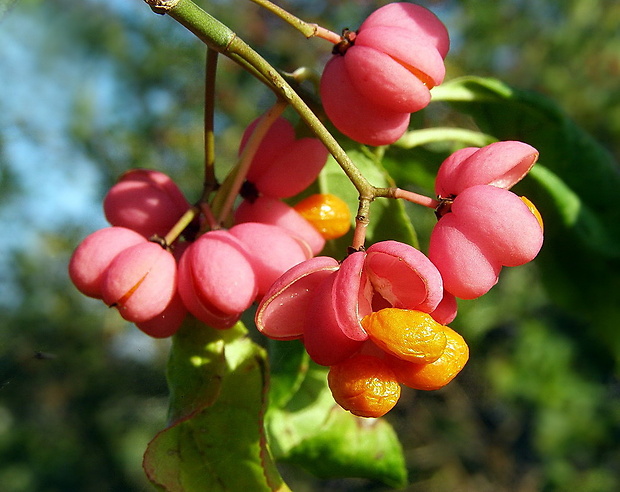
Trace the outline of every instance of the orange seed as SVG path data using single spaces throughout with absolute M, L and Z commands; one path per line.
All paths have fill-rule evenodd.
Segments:
M 351 214 L 347 205 L 343 200 L 336 196 L 331 194 L 315 194 L 306 198 L 295 205 L 294 209 L 316 228 L 325 239 L 336 239 L 346 234 L 349 230 L 351 226 Z
M 377 357 L 363 354 L 357 354 L 331 367 L 328 374 L 328 383 L 335 401 L 344 409 L 358 416 L 376 418 L 384 415 L 395 406 L 400 396 L 400 387 L 394 373 L 386 363 Z
M 399 382 L 409 387 L 420 390 L 435 390 L 447 385 L 463 368 L 469 359 L 469 348 L 462 336 L 447 326 L 443 326 L 447 339 L 447 345 L 442 355 L 436 361 L 427 364 L 413 363 L 392 357 L 386 362 L 393 369 Z
M 435 321 L 429 314 L 419 311 L 394 308 L 385 308 L 365 316 L 361 321 L 362 326 L 366 331 L 373 342 L 383 350 L 399 358 L 410 362 L 427 363 L 435 361 L 442 355 L 447 343 L 443 325 Z

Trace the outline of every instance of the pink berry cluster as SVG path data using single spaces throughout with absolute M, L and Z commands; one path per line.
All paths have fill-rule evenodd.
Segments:
M 456 298 L 471 299 L 481 296 L 496 284 L 502 267 L 523 265 L 536 257 L 543 243 L 542 219 L 530 201 L 507 190 L 528 174 L 538 157 L 536 149 L 522 142 L 506 141 L 494 143 L 482 148 L 467 148 L 457 151 L 445 160 L 439 169 L 435 187 L 440 202 L 435 213 L 440 217 L 431 234 L 428 257 L 411 246 L 392 241 L 375 243 L 366 250 L 352 253 L 341 263 L 330 257 L 317 257 L 301 263 L 288 271 L 273 284 L 262 300 L 256 318 L 258 329 L 268 336 L 278 339 L 302 338 L 312 358 L 320 364 L 330 365 L 358 350 L 367 337 L 360 323 L 363 317 L 373 311 L 387 307 L 424 311 L 444 325 L 456 317 Z
M 114 226 L 101 229 L 86 237 L 76 249 L 70 260 L 69 269 L 70 278 L 79 291 L 88 296 L 103 300 L 107 305 L 116 307 L 124 318 L 135 323 L 144 332 L 156 338 L 171 336 L 177 330 L 185 316 L 186 311 L 176 291 L 177 281 L 177 267 L 175 257 L 160 245 L 147 239 L 142 235 L 128 228 Z
M 403 135 L 409 124 L 411 113 L 421 110 L 429 104 L 431 98 L 430 89 L 442 83 L 445 75 L 444 59 L 449 49 L 450 42 L 447 30 L 440 20 L 429 10 L 411 3 L 391 3 L 373 12 L 362 24 L 356 32 L 345 32 L 341 43 L 334 48 L 334 55 L 327 63 L 321 78 L 320 91 L 324 109 L 331 122 L 343 133 L 354 140 L 369 145 L 386 145 L 394 142 Z
M 252 186 L 249 192 L 244 193 L 244 199 L 235 211 L 235 222 L 239 224 L 249 222 L 268 224 L 280 227 L 301 240 L 301 244 L 309 249 L 309 256 L 314 256 L 322 250 L 325 244 L 325 238 L 292 207 L 282 200 L 296 195 L 308 187 L 314 180 L 327 160 L 328 150 L 316 139 L 307 137 L 296 140 L 294 129 L 290 122 L 283 118 L 278 118 L 269 129 L 262 141 L 251 164 L 247 177 Z M 240 147 L 240 153 L 245 146 L 256 126 L 258 120 L 254 120 L 245 130 Z
M 183 236 L 166 241 L 167 234 L 192 207 L 171 177 L 156 171 L 139 169 L 126 172 L 104 197 L 104 213 L 111 226 L 94 232 L 83 240 L 72 255 L 69 265 L 70 279 L 84 295 L 103 300 L 107 305 L 117 308 L 123 318 L 133 323 L 148 335 L 159 338 L 170 336 L 177 331 L 188 312 L 212 327 L 222 329 L 231 327 L 251 304 L 260 299 L 274 281 L 289 268 L 310 258 L 323 248 L 325 240 L 311 224 L 281 199 L 299 193 L 313 181 L 327 159 L 327 151 L 318 140 L 309 138 L 296 139 L 292 125 L 280 117 L 264 138 L 250 165 L 248 179 L 259 195 L 245 201 L 236 211 L 235 223 L 229 229 L 215 228 L 197 234 L 204 226 L 204 220 L 194 220 Z M 246 133 L 242 147 L 254 125 Z
M 304 261 L 286 272 L 268 290 L 259 305 L 255 319 L 258 330 L 274 339 L 301 339 L 310 357 L 316 362 L 340 373 L 351 361 L 371 357 L 377 367 L 388 367 L 398 382 L 418 389 L 436 389 L 448 383 L 464 365 L 468 356 L 467 345 L 447 326 L 457 315 L 457 298 L 470 299 L 481 296 L 497 283 L 501 267 L 521 265 L 530 261 L 538 254 L 543 242 L 542 220 L 532 203 L 508 190 L 526 175 L 537 160 L 538 151 L 523 142 L 507 141 L 492 144 L 482 148 L 465 148 L 449 156 L 439 168 L 436 183 L 438 221 L 431 234 L 428 257 L 414 247 L 395 241 L 382 241 L 350 254 L 342 263 L 330 257 L 320 256 Z M 419 361 L 411 361 L 408 354 L 420 336 L 424 347 L 424 330 L 434 324 L 442 325 L 433 336 L 442 331 L 450 339 L 445 354 L 423 364 L 434 363 L 433 369 L 422 369 Z M 384 320 L 394 319 L 378 336 L 369 331 L 371 315 L 378 315 Z M 374 391 L 373 381 L 382 379 L 379 375 L 362 383 L 348 381 L 352 393 Z M 372 410 L 352 409 L 344 406 L 358 415 L 375 416 Z M 426 373 L 427 380 L 420 381 L 420 373 Z M 417 326 L 409 325 L 411 319 L 416 319 Z
M 250 161 L 238 205 L 228 217 L 213 217 L 206 202 L 193 207 L 170 177 L 156 171 L 140 169 L 126 172 L 104 197 L 104 211 L 110 226 L 90 234 L 76 249 L 69 263 L 70 278 L 81 292 L 116 308 L 123 317 L 154 338 L 174 335 L 188 313 L 215 329 L 229 329 L 254 302 L 259 303 L 255 319 L 259 332 L 278 340 L 301 339 L 312 360 L 333 369 L 330 386 L 338 402 L 360 416 L 379 416 L 385 412 L 363 406 L 378 398 L 377 388 L 404 384 L 419 389 L 436 389 L 448 383 L 465 364 L 470 353 L 464 340 L 447 326 L 457 315 L 457 298 L 474 299 L 488 292 L 497 282 L 502 267 L 526 264 L 537 256 L 543 241 L 543 221 L 532 203 L 509 190 L 530 171 L 539 156 L 535 148 L 518 141 L 497 142 L 481 148 L 466 147 L 452 154 L 440 165 L 434 186 L 437 198 L 420 201 L 434 208 L 438 221 L 431 234 L 428 256 L 412 246 L 391 240 L 378 242 L 364 250 L 362 234 L 354 236 L 354 248 L 343 261 L 319 255 L 326 243 L 323 234 L 287 202 L 312 184 L 328 158 L 328 151 L 317 138 L 297 138 L 292 124 L 281 116 L 271 123 Z M 367 18 L 356 32 L 345 32 L 323 74 L 320 89 L 323 105 L 333 124 L 348 137 L 368 145 L 387 145 L 399 139 L 408 127 L 411 114 L 430 103 L 430 89 L 443 81 L 449 40 L 445 27 L 432 12 L 411 3 L 393 3 L 379 9 Z M 247 127 L 239 147 L 241 157 L 256 144 L 257 119 Z M 364 405 L 354 411 L 346 405 L 368 391 Z M 358 378 L 356 372 L 364 365 L 366 376 Z M 371 365 L 383 374 L 375 377 Z
M 452 321 L 456 315 L 456 302 L 454 296 L 444 293 L 440 272 L 424 254 L 411 246 L 395 241 L 384 241 L 373 244 L 365 251 L 354 252 L 340 263 L 331 257 L 319 256 L 306 261 L 289 270 L 273 284 L 260 303 L 256 316 L 257 329 L 273 339 L 302 339 L 308 353 L 313 360 L 321 365 L 332 366 L 345 360 L 357 353 L 377 353 L 381 351 L 370 339 L 361 322 L 365 316 L 388 307 L 419 311 L 429 314 L 440 324 L 446 324 Z

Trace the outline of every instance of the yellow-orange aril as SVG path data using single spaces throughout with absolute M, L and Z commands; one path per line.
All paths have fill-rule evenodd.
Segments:
M 443 354 L 447 341 L 443 325 L 435 321 L 429 314 L 419 311 L 394 308 L 385 308 L 365 316 L 360 323 L 375 344 L 388 353 L 406 361 L 420 363 L 429 363 L 435 361 Z
M 544 226 L 541 214 L 535 206 L 529 199 L 524 196 L 520 196 L 519 198 L 523 201 L 538 221 L 540 225 L 542 230 L 544 230 Z
M 295 205 L 294 209 L 316 228 L 325 239 L 335 239 L 341 237 L 347 233 L 351 226 L 351 213 L 348 206 L 343 200 L 336 196 L 331 194 L 315 194 L 306 198 Z
M 382 359 L 370 355 L 356 354 L 349 358 L 331 367 L 328 374 L 328 383 L 335 401 L 343 408 L 353 414 L 361 417 L 376 418 L 383 416 L 395 406 L 399 399 L 401 389 L 394 373 Z
M 444 326 L 444 330 L 447 338 L 447 344 L 443 353 L 436 361 L 426 364 L 408 362 L 392 357 L 387 360 L 388 365 L 392 368 L 399 382 L 409 387 L 420 390 L 435 390 L 446 386 L 463 368 L 469 359 L 469 348 L 463 337 L 451 328 Z

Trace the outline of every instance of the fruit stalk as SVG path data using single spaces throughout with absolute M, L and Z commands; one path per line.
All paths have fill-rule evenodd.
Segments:
M 275 14 L 294 28 L 301 32 L 306 38 L 317 37 L 321 38 L 336 44 L 342 40 L 341 36 L 333 32 L 314 23 L 308 23 L 268 0 L 250 0 Z
M 215 108 L 215 85 L 218 56 L 218 52 L 208 47 L 207 48 L 205 67 L 205 76 L 204 97 L 205 101 L 204 112 L 204 175 L 203 190 L 200 202 L 207 201 L 211 192 L 217 187 L 217 182 L 215 174 L 214 114 Z

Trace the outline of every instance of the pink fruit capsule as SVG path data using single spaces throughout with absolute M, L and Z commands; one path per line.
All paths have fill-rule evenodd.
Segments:
M 303 333 L 304 344 L 311 358 L 319 364 L 330 365 L 339 363 L 360 349 L 369 337 L 361 322 L 364 317 L 385 307 L 392 307 L 429 313 L 438 307 L 443 297 L 443 286 L 439 272 L 426 256 L 411 246 L 394 241 L 374 243 L 366 252 L 357 252 L 350 255 L 344 260 L 337 271 L 315 288 L 316 292 L 309 302 Z
M 443 81 L 445 70 L 443 60 L 449 48 L 449 38 L 446 28 L 433 13 L 419 6 L 405 3 L 394 3 L 382 7 L 367 18 L 358 30 L 350 45 L 329 60 L 321 77 L 320 92 L 324 108 L 332 123 L 343 133 L 353 139 L 369 145 L 384 145 L 392 143 L 402 136 L 408 126 L 410 114 L 427 106 L 430 101 L 430 89 Z
M 464 299 L 472 299 L 480 296 L 487 292 L 497 283 L 501 266 L 495 262 L 490 262 L 478 245 L 471 241 L 467 237 L 459 227 L 459 221 L 452 214 L 446 214 L 439 222 L 433 230 L 429 247 L 429 257 L 442 273 L 445 289 L 457 297 Z
M 254 184 L 260 193 L 269 196 L 280 198 L 285 198 L 293 196 L 301 192 L 313 182 L 324 165 L 328 156 L 328 151 L 318 139 L 308 137 L 296 140 L 292 124 L 280 116 L 272 125 L 265 135 L 256 152 L 247 175 L 247 179 Z M 241 154 L 259 119 L 255 119 L 247 128 L 242 139 L 240 147 Z
M 304 190 L 312 184 L 327 161 L 328 152 L 324 145 L 316 138 L 302 138 L 290 144 L 271 162 L 269 167 L 256 177 L 253 182 L 260 193 L 269 196 L 281 198 L 286 198 L 296 195 Z
M 154 338 L 166 338 L 175 334 L 179 329 L 187 314 L 187 310 L 179 295 L 176 291 L 168 304 L 161 313 L 146 321 L 137 323 L 136 326 L 144 333 Z
M 497 283 L 502 266 L 516 266 L 529 262 L 538 254 L 543 242 L 543 233 L 537 218 L 517 195 L 507 190 L 488 185 L 480 185 L 467 188 L 455 198 L 450 211 L 439 220 L 431 235 L 429 249 L 429 256 L 442 274 L 446 290 L 456 296 L 465 299 L 472 299 L 484 294 Z
M 255 319 L 258 330 L 270 338 L 279 339 L 285 339 L 300 338 L 303 334 L 306 318 L 314 291 L 323 280 L 338 270 L 338 262 L 332 257 L 314 257 L 290 269 L 274 282 L 263 298 L 258 308 Z
M 149 238 L 155 235 L 164 236 L 185 212 L 191 207 L 177 186 L 170 177 L 160 172 L 144 169 L 134 169 L 122 175 L 119 181 L 109 191 L 105 196 L 103 205 L 106 218 L 112 225 L 127 227 Z
M 331 257 L 316 257 L 297 265 L 286 272 L 273 284 L 260 303 L 256 316 L 256 325 L 263 334 L 275 339 L 302 338 L 309 354 L 314 361 L 323 365 L 337 364 L 361 349 L 368 340 L 368 335 L 360 321 L 368 315 L 385 307 L 395 307 L 412 310 L 416 309 L 428 314 L 437 311 L 438 318 L 452 320 L 457 312 L 454 297 L 448 297 L 442 306 L 443 286 L 439 272 L 426 256 L 410 246 L 392 240 L 373 244 L 368 250 L 352 253 L 340 264 Z
M 333 288 L 337 273 L 334 273 L 321 282 L 317 287 L 306 314 L 304 334 L 303 339 L 305 348 L 312 359 L 318 364 L 326 366 L 331 366 L 348 358 L 361 348 L 363 341 L 354 340 L 345 334 L 336 317 L 336 311 L 341 307 L 333 302 Z
M 445 26 L 434 13 L 427 9 L 415 4 L 404 2 L 390 3 L 376 10 L 368 16 L 359 29 L 361 31 L 371 27 L 386 26 L 384 27 L 402 28 L 422 37 L 429 41 L 444 58 L 447 54 L 450 46 L 449 36 Z
M 456 317 L 458 307 L 456 299 L 454 295 L 444 290 L 443 298 L 434 310 L 429 313 L 433 318 L 434 320 L 443 325 L 447 325 L 453 321 Z
M 286 230 L 296 238 L 304 243 L 309 247 L 312 255 L 318 255 L 325 245 L 325 240 L 318 230 L 314 227 L 296 211 L 292 207 L 276 198 L 265 196 L 261 196 L 252 202 L 245 200 L 240 204 L 235 213 L 235 223 L 256 222 L 278 226 Z
M 104 273 L 114 258 L 122 251 L 134 245 L 146 242 L 145 238 L 136 232 L 122 227 L 108 227 L 94 232 L 85 238 L 75 250 L 70 260 L 68 269 L 70 278 L 79 291 L 87 296 L 100 299 L 102 297 L 101 286 Z
M 214 320 L 221 320 L 223 325 L 236 322 L 241 313 L 251 305 L 257 294 L 257 284 L 251 258 L 245 245 L 228 231 L 218 230 L 208 232 L 199 237 L 182 255 L 179 266 L 179 291 L 184 303 L 193 315 L 208 323 Z
M 247 179 L 252 182 L 256 182 L 260 176 L 268 170 L 273 162 L 282 152 L 287 147 L 295 142 L 295 132 L 291 123 L 283 117 L 279 117 L 273 123 L 263 138 L 258 147 L 247 174 Z M 248 141 L 260 119 L 260 117 L 254 120 L 245 130 L 240 143 L 239 154 L 243 151 L 246 146 Z
M 301 246 L 300 242 L 284 229 L 278 226 L 253 222 L 247 222 L 232 227 L 229 232 L 245 244 L 255 272 L 259 298 L 263 296 L 278 277 L 291 268 L 309 258 L 308 251 Z
M 501 141 L 479 148 L 470 147 L 459 150 L 450 155 L 440 166 L 435 183 L 436 194 L 441 197 L 456 196 L 468 187 L 479 185 L 492 185 L 500 188 L 509 189 L 523 178 L 533 166 L 538 157 L 538 151 L 529 145 L 518 141 Z
M 123 318 L 136 323 L 144 322 L 162 313 L 172 299 L 177 287 L 177 264 L 171 253 L 164 249 L 158 244 L 146 241 L 126 249 L 117 255 L 106 270 L 102 284 L 102 299 L 107 305 L 116 307 Z
M 188 257 L 183 254 L 178 263 L 178 293 L 184 305 L 191 314 L 199 320 L 211 327 L 218 329 L 227 329 L 233 326 L 240 318 L 242 312 L 237 312 L 230 314 L 222 312 L 216 309 L 211 305 L 203 303 L 201 299 L 197 295 Z
M 380 295 L 393 307 L 413 310 L 413 309 L 429 313 L 436 309 L 443 297 L 443 284 L 441 276 L 437 268 L 423 253 L 409 245 L 396 241 L 383 241 L 372 245 L 368 248 L 364 268 L 369 277 L 375 291 Z
M 359 92 L 379 106 L 391 111 L 412 113 L 424 108 L 429 104 L 431 98 L 430 89 L 443 81 L 445 70 L 443 59 L 434 47 L 424 39 L 404 29 L 381 26 L 360 31 L 355 40 L 355 45 L 349 49 L 344 57 L 345 63 L 351 82 Z
M 367 272 L 365 268 L 367 256 L 365 252 L 360 251 L 351 254 L 342 262 L 333 282 L 331 297 L 331 302 L 338 328 L 347 338 L 357 341 L 365 341 L 369 337 L 359 322 L 363 317 L 371 313 L 374 294 Z
M 540 251 L 543 241 L 543 232 L 536 217 L 519 197 L 510 191 L 492 186 L 479 185 L 468 188 L 458 195 L 451 208 L 453 214 L 459 219 L 460 227 L 471 241 L 475 242 L 482 247 L 489 258 L 497 260 L 504 266 L 517 266 L 531 261 Z
M 325 66 L 320 83 L 320 91 L 322 103 L 328 117 L 338 130 L 355 141 L 368 145 L 378 146 L 391 144 L 403 135 L 409 125 L 410 114 L 406 112 L 397 112 L 378 106 L 375 102 L 364 95 L 353 85 L 342 56 L 338 55 L 331 58 Z

